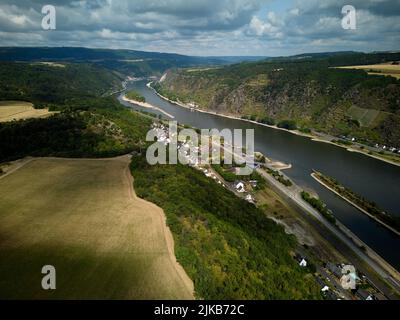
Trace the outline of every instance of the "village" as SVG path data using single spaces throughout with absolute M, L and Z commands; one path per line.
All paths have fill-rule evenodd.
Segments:
M 207 164 L 201 164 L 198 153 L 200 148 L 199 146 L 194 145 L 192 141 L 188 140 L 183 141 L 178 139 L 177 146 L 179 156 L 184 158 L 184 162 L 202 172 L 207 177 L 213 179 L 217 183 L 233 192 L 240 197 L 251 203 L 255 204 L 255 200 L 252 193 L 257 187 L 259 181 L 255 180 L 243 179 L 248 177 L 247 176 L 235 176 L 235 168 L 234 166 L 229 167 L 229 172 L 232 173 L 231 177 L 234 176 L 236 180 L 228 179 L 224 179 L 223 175 L 225 170 L 217 172 L 215 165 L 210 164 L 218 162 L 219 161 L 213 161 L 212 156 L 212 151 Z M 164 143 L 165 146 L 171 143 L 171 137 L 169 137 L 169 132 L 168 127 L 161 123 L 154 123 L 152 128 L 156 133 L 157 141 Z M 210 142 L 209 147 L 214 151 L 216 151 L 216 147 Z M 253 167 L 258 168 L 260 165 L 256 163 Z M 190 150 L 196 151 L 194 153 L 190 153 Z
M 386 145 L 384 144 L 377 144 L 379 143 L 371 144 L 373 143 L 369 144 L 369 147 L 374 149 L 375 151 L 379 152 L 383 152 L 387 151 L 396 154 L 400 154 L 400 148 L 395 147 Z M 358 142 L 356 138 L 354 137 L 342 135 L 338 137 L 348 143 L 358 144 L 363 147 L 363 143 Z
M 302 268 L 306 269 L 313 274 L 324 298 L 328 300 L 386 300 L 386 298 L 373 284 L 367 277 L 359 272 L 348 272 L 349 265 L 343 261 L 339 263 L 328 261 L 322 261 L 312 256 L 308 256 L 307 251 L 300 247 L 298 251 L 293 254 L 293 258 L 298 264 Z M 254 205 L 258 205 L 257 197 L 257 193 L 260 188 L 265 182 L 265 178 L 258 174 L 249 177 L 243 176 L 235 176 L 235 166 L 203 164 L 199 160 L 198 152 L 191 154 L 189 150 L 199 151 L 199 147 L 192 144 L 191 140 L 178 140 L 177 147 L 181 157 L 185 158 L 187 164 L 200 171 L 208 178 L 213 179 L 216 183 L 229 190 L 239 197 Z M 288 188 L 295 188 L 288 177 L 280 171 L 289 168 L 292 166 L 269 159 L 260 153 L 256 152 L 255 155 L 254 169 L 262 170 L 268 175 Z M 166 146 L 171 142 L 168 127 L 161 122 L 153 123 L 153 129 L 156 133 L 157 141 L 162 143 Z M 216 147 L 210 142 L 210 149 Z M 353 284 L 351 287 L 349 281 Z

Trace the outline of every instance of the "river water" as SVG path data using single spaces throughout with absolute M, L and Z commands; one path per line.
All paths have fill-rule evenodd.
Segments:
M 299 136 L 283 131 L 239 120 L 226 118 L 215 115 L 193 111 L 170 103 L 157 96 L 154 91 L 146 87 L 146 81 L 130 82 L 127 88 L 133 88 L 146 98 L 146 102 L 159 107 L 175 117 L 175 121 L 202 129 L 208 129 L 215 128 L 220 130 L 225 128 L 234 129 L 255 129 L 255 150 L 263 153 L 270 158 L 292 164 L 292 168 L 284 171 L 295 183 L 304 188 L 314 190 L 333 212 L 335 216 L 363 241 L 397 269 L 400 270 L 400 237 L 381 226 L 315 181 L 310 175 L 314 169 L 335 178 L 343 184 L 364 197 L 375 202 L 382 208 L 394 215 L 400 216 L 400 167 L 354 152 L 349 152 L 344 149 L 330 144 L 313 141 L 306 137 Z M 158 111 L 135 106 L 133 108 L 157 114 L 162 114 Z M 120 96 L 119 101 L 126 106 L 132 107 L 132 104 L 122 101 Z

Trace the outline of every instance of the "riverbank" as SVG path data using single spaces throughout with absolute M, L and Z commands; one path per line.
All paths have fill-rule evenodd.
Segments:
M 325 229 L 321 229 L 320 225 L 321 223 L 318 217 L 322 219 L 321 215 L 310 217 L 310 213 L 308 211 L 310 208 L 304 204 L 305 208 L 300 204 L 296 205 L 297 199 L 303 204 L 299 196 L 292 194 L 292 188 L 286 188 L 289 193 L 285 199 L 291 199 L 291 195 L 297 198 L 293 205 L 302 210 L 301 214 L 302 218 L 309 220 L 321 233 L 325 237 L 334 244 L 334 245 L 339 251 L 348 253 L 349 258 L 347 262 L 350 262 L 356 266 L 358 270 L 364 273 L 369 273 L 369 270 L 373 269 L 378 270 L 379 274 L 383 275 L 382 268 L 378 268 L 377 264 L 374 259 L 370 259 L 363 250 L 367 249 L 368 253 L 372 256 L 376 256 L 365 246 L 354 236 L 352 237 L 348 231 L 345 235 L 341 232 L 332 226 L 329 226 L 333 229 L 336 229 L 332 235 Z M 159 97 L 154 96 L 154 104 L 164 107 L 170 112 L 176 112 L 176 117 L 183 123 L 187 123 L 193 126 L 209 128 L 211 126 L 215 126 L 218 128 L 240 128 L 245 127 L 239 123 L 223 121 L 223 118 L 217 118 L 206 114 L 211 112 L 204 112 L 204 114 L 195 114 L 191 115 L 193 109 L 191 107 L 181 104 L 182 110 L 170 111 L 171 105 L 177 105 L 177 103 L 173 101 L 169 104 L 167 99 L 163 98 L 153 90 L 147 91 L 149 84 L 143 83 L 135 88 L 144 94 L 146 90 L 149 97 L 155 94 Z M 376 250 L 378 249 L 377 253 L 386 260 L 385 251 L 387 246 L 391 244 L 392 233 L 383 228 L 382 228 L 372 221 L 365 219 L 365 227 L 374 232 L 361 239 L 370 245 Z M 335 207 L 335 212 L 336 210 L 335 204 L 337 203 L 339 208 L 337 211 L 341 214 L 347 214 L 344 219 L 343 223 L 344 223 L 353 231 L 353 222 L 350 215 L 359 215 L 358 210 L 347 204 L 341 198 L 333 197 L 326 203 L 330 207 Z M 313 179 L 310 175 L 312 167 L 325 168 L 324 163 L 319 162 L 327 157 L 323 156 L 316 161 L 312 160 L 313 166 L 310 166 L 306 163 L 297 162 L 299 166 L 293 170 L 297 174 L 299 171 L 299 167 L 302 169 L 308 169 L 303 178 L 300 174 L 300 176 L 296 183 L 303 183 L 304 181 L 312 183 Z M 290 142 L 294 140 L 300 140 L 297 142 L 303 144 L 306 146 L 312 143 L 311 139 L 293 139 L 289 136 L 285 134 L 275 136 L 284 136 L 286 138 L 277 140 L 285 144 L 285 140 L 289 140 L 287 146 L 294 147 Z M 385 239 L 387 244 L 380 248 L 379 246 L 375 247 L 374 244 L 375 238 L 380 240 Z M 287 155 L 285 152 L 279 150 L 273 149 L 276 156 L 282 155 L 289 160 L 290 157 L 290 151 Z M 390 263 L 395 266 L 398 258 L 398 257 L 393 258 L 389 256 L 393 253 L 389 252 L 388 254 Z M 383 276 L 388 282 L 393 283 L 392 278 L 394 277 L 386 275 Z M 261 145 L 266 147 L 260 148 L 267 154 L 267 145 L 263 144 Z M 343 208 L 341 205 L 346 206 L 344 210 L 348 211 L 350 212 L 339 212 Z M 267 132 L 266 128 L 260 127 L 261 132 Z M 325 147 L 317 144 L 312 144 L 317 148 Z M 324 188 L 318 184 L 317 189 L 321 191 Z M 383 163 L 374 163 L 374 165 L 383 166 Z M 397 170 L 399 167 L 387 168 L 393 170 Z M 352 259 L 353 253 L 354 249 L 357 252 Z M 367 159 L 358 159 L 358 156 L 356 160 L 365 161 Z M 353 158 L 354 156 L 347 155 L 347 157 Z M 339 236 L 338 237 L 334 234 L 339 232 Z M 338 149 L 336 152 L 344 153 Z M 343 241 L 339 241 L 337 238 L 339 237 Z M 395 240 L 392 242 L 396 243 L 399 241 Z M 366 264 L 361 263 L 363 259 Z M 187 116 L 188 121 L 184 122 Z M 360 254 L 363 258 L 358 258 Z M 371 268 L 366 265 L 371 264 Z M 396 288 L 400 287 L 397 283 Z M 350 245 L 352 250 L 348 249 Z M 310 186 L 306 182 L 306 186 Z M 382 238 L 380 233 L 382 230 Z M 344 243 L 348 243 L 348 245 L 344 245 Z M 371 276 L 373 280 L 375 276 Z M 269 147 L 276 147 L 273 145 Z M 306 161 L 310 161 L 311 160 L 306 159 Z M 337 168 L 340 170 L 341 166 Z M 302 189 L 309 190 L 302 187 Z M 289 200 L 290 206 L 292 204 Z M 236 116 L 231 118 L 237 118 Z M 385 235 L 389 233 L 389 236 Z M 331 205 L 333 201 L 333 205 Z M 342 230 L 344 230 L 343 226 Z
M 315 180 L 326 188 L 340 197 L 347 202 L 366 215 L 397 235 L 400 236 L 400 232 L 395 229 L 389 225 L 379 219 L 346 197 L 341 194 L 326 183 L 319 178 L 315 172 L 310 175 L 315 179 Z
M 153 105 L 148 103 L 135 100 L 127 98 L 125 94 L 121 99 L 126 102 L 133 104 L 138 105 L 142 107 L 156 110 L 162 113 L 168 117 L 172 119 L 176 118 L 162 109 Z
M 257 169 L 257 172 L 266 179 L 269 184 L 274 187 L 279 194 L 302 211 L 307 217 L 311 216 L 324 225 L 336 238 L 335 242 L 339 239 L 351 250 L 353 254 L 362 260 L 386 281 L 390 282 L 391 286 L 394 286 L 397 291 L 400 290 L 400 274 L 396 268 L 395 268 L 364 242 L 342 223 L 337 218 L 334 225 L 328 221 L 324 216 L 301 197 L 301 192 L 303 189 L 294 183 L 289 187 L 283 185 L 268 173 L 262 169 Z M 224 147 L 224 152 L 233 152 Z M 242 156 L 238 155 L 236 156 L 240 158 Z
M 324 139 L 320 137 L 314 136 L 311 140 L 316 142 L 320 142 L 327 143 L 346 149 L 349 152 L 354 152 L 359 153 L 372 158 L 388 163 L 392 165 L 399 166 L 400 168 L 400 162 L 393 161 L 389 159 L 381 157 L 375 154 L 370 154 L 369 152 L 371 151 L 360 150 L 362 149 L 356 149 L 352 146 L 348 146 L 333 142 L 327 139 Z
M 350 152 L 356 152 L 364 155 L 387 163 L 393 165 L 400 167 L 400 162 L 393 161 L 389 159 L 381 157 L 375 154 L 370 154 L 368 150 L 357 149 L 353 146 L 348 146 L 333 142 L 332 140 L 337 138 L 325 134 L 318 135 L 306 133 L 302 132 L 298 130 L 291 130 L 279 127 L 275 125 L 270 125 L 247 119 L 243 119 L 239 117 L 232 115 L 217 113 L 218 112 L 203 110 L 205 109 L 194 108 L 183 103 L 179 101 L 175 101 L 168 98 L 162 95 L 155 90 L 151 85 L 152 82 L 148 82 L 146 86 L 154 91 L 159 97 L 168 102 L 175 105 L 191 110 L 231 119 L 238 120 L 251 123 L 258 125 L 267 127 L 278 130 L 285 131 L 292 134 L 304 137 L 309 138 L 313 141 L 317 142 L 326 143 L 339 147 L 343 148 Z
M 335 248 L 337 244 L 337 241 L 341 241 L 351 251 L 345 254 L 355 266 L 357 264 L 356 260 L 350 259 L 350 255 L 354 257 L 358 257 L 362 261 L 381 277 L 397 290 L 400 288 L 400 273 L 394 267 L 371 248 L 342 223 L 336 219 L 336 225 L 333 225 L 327 220 L 315 209 L 301 198 L 299 191 L 302 189 L 294 183 L 292 187 L 288 188 L 282 185 L 271 176 L 259 169 L 256 170 L 259 172 L 282 197 L 295 205 L 300 210 L 298 211 L 305 214 L 304 218 L 308 221 L 310 216 L 323 225 L 334 237 L 330 242 Z M 374 282 L 374 286 L 378 286 L 383 290 L 381 286 Z M 363 270 L 364 273 L 370 273 L 366 270 Z M 373 277 L 367 277 L 372 281 Z M 362 270 L 359 265 L 357 269 Z

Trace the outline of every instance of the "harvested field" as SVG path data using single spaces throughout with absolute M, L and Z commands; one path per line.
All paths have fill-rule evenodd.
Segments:
M 128 166 L 130 161 L 128 156 L 109 159 L 85 160 L 45 158 L 28 160 L 23 166 L 0 177 L 0 299 L 7 299 L 148 299 L 193 299 L 193 284 L 179 264 L 175 260 L 172 235 L 166 225 L 163 211 L 155 205 L 136 197 L 133 190 L 132 179 Z M 57 290 L 44 291 L 41 287 L 41 268 L 45 265 L 52 265 L 56 268 L 57 282 Z
M 0 101 L 0 122 L 5 122 L 14 120 L 18 120 L 30 118 L 39 118 L 48 117 L 56 112 L 50 112 L 46 109 L 34 109 L 32 103 L 20 101 Z
M 60 63 L 50 62 L 42 61 L 44 62 L 40 62 L 32 63 L 32 65 L 44 65 L 48 66 L 53 67 L 65 68 L 65 65 Z
M 374 75 L 378 75 L 391 76 L 400 79 L 400 65 L 393 65 L 389 63 L 386 63 L 382 64 L 366 65 L 352 66 L 340 67 L 338 68 L 347 69 L 359 69 L 364 70 L 369 74 Z

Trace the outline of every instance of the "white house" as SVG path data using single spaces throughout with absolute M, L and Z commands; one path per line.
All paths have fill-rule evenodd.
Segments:
M 243 182 L 238 182 L 240 183 L 237 183 L 235 187 L 237 191 L 241 193 L 245 192 L 245 190 Z
M 329 287 L 328 286 L 324 286 L 321 290 L 322 292 L 326 292 L 329 291 Z
M 307 267 L 307 262 L 304 258 L 300 261 L 299 265 L 302 267 Z
M 245 197 L 245 200 L 251 203 L 254 203 L 254 201 L 253 197 L 249 194 Z

